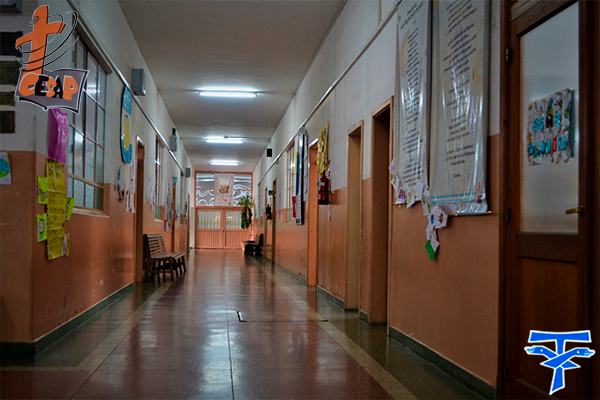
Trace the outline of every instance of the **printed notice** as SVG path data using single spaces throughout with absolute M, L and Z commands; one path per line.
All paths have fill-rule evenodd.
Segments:
M 487 137 L 487 124 L 485 108 L 484 109 L 487 83 L 486 47 L 487 39 L 487 2 L 468 0 L 436 1 L 433 14 L 433 64 L 435 68 L 434 75 L 436 80 L 433 112 L 437 121 L 437 128 L 432 130 L 431 199 L 433 203 L 458 203 L 458 213 L 469 214 L 487 212 L 485 192 L 485 144 Z
M 405 0 L 400 5 L 398 11 L 398 39 L 397 98 L 399 99 L 398 118 L 398 147 L 397 152 L 399 161 L 397 166 L 401 187 L 408 190 L 413 189 L 418 180 L 427 184 L 429 103 L 430 64 L 429 60 L 430 46 L 430 1 Z

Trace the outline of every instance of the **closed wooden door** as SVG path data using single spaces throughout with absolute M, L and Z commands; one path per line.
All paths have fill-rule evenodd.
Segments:
M 547 358 L 526 353 L 531 331 L 566 332 L 589 330 L 592 324 L 591 246 L 592 176 L 591 164 L 592 158 L 593 117 L 590 112 L 592 101 L 592 76 L 590 56 L 598 50 L 592 48 L 589 33 L 590 2 L 516 2 L 505 10 L 508 49 L 506 54 L 508 66 L 504 70 L 504 90 L 503 117 L 506 129 L 505 144 L 505 241 L 503 245 L 506 252 L 503 274 L 501 308 L 501 328 L 499 395 L 506 398 L 590 398 L 592 383 L 592 364 L 589 358 L 575 358 L 571 360 L 580 367 L 565 370 L 565 387 L 550 395 L 554 369 L 540 365 Z M 565 350 L 590 345 L 570 342 Z M 539 344 L 559 353 L 553 342 Z M 569 119 L 569 127 L 564 127 L 565 118 Z M 569 97 L 572 108 L 568 108 Z
M 248 229 L 241 229 L 241 208 L 236 207 L 224 209 L 212 208 L 196 208 L 196 222 L 195 247 L 202 249 L 242 249 L 242 243 L 248 239 Z

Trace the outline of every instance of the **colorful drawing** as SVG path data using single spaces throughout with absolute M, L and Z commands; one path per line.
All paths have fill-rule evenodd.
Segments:
M 528 165 L 555 164 L 567 163 L 574 155 L 573 146 L 573 130 L 571 124 L 571 119 L 573 103 L 572 101 L 573 93 L 569 88 L 551 95 L 528 105 L 527 144 L 527 153 Z
M 48 204 L 48 181 L 47 177 L 38 176 L 37 178 L 38 184 L 38 204 Z
M 38 214 L 37 217 L 37 241 L 39 242 L 43 241 L 47 239 L 47 214 L 43 213 L 45 214 Z
M 11 183 L 11 172 L 9 158 L 7 153 L 5 152 L 0 152 L 0 185 L 10 185 Z
M 74 208 L 75 202 L 75 198 L 67 198 L 66 215 L 66 221 L 70 221 L 71 216 Z
M 133 147 L 131 143 L 131 132 L 132 98 L 131 93 L 127 87 L 125 87 L 123 92 L 121 116 L 121 136 L 120 134 L 121 152 L 123 162 L 130 164 L 132 157 L 132 153 Z

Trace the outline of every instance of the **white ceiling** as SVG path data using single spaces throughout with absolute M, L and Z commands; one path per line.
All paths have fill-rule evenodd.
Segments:
M 121 0 L 120 4 L 144 56 L 149 68 L 195 168 L 199 171 L 229 171 L 252 172 L 310 63 L 344 0 L 260 1 L 197 0 L 193 1 L 152 0 L 148 1 Z M 206 98 L 198 96 L 198 90 L 204 87 L 237 87 L 257 90 L 259 94 L 255 99 Z M 246 141 L 241 145 L 208 144 L 202 139 L 209 136 L 243 137 Z M 208 164 L 211 159 L 233 159 L 241 162 L 240 167 L 213 167 Z

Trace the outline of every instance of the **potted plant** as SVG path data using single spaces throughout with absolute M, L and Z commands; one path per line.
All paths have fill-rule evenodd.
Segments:
M 245 195 L 238 200 L 237 205 L 238 206 L 242 207 L 241 216 L 241 229 L 247 229 L 251 226 L 252 222 L 252 207 L 254 207 L 254 203 L 252 197 L 249 195 Z

